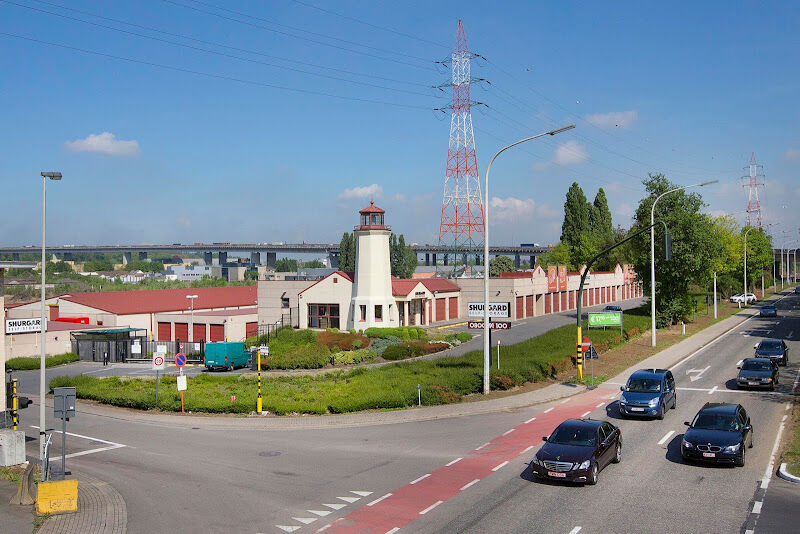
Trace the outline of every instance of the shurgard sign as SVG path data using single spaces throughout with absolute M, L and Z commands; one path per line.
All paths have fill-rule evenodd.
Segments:
M 548 265 L 547 273 L 548 287 L 548 292 L 554 292 L 558 291 L 558 279 L 557 266 L 553 265 Z
M 588 327 L 622 326 L 622 312 L 601 312 L 599 313 L 588 313 Z
M 558 291 L 567 291 L 567 265 L 558 265 Z

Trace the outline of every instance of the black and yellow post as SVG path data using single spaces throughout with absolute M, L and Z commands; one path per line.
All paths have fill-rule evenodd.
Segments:
M 578 381 L 582 381 L 582 376 L 583 354 L 582 347 L 582 327 L 579 325 L 577 328 L 577 350 L 576 355 L 577 373 L 577 377 Z
M 257 385 L 258 389 L 257 398 L 257 414 L 262 414 L 262 401 L 261 378 L 261 349 L 259 348 L 257 352 Z
M 12 379 L 11 382 L 12 406 L 11 405 L 12 415 L 12 429 L 17 430 L 19 421 L 18 406 L 17 383 L 17 379 Z

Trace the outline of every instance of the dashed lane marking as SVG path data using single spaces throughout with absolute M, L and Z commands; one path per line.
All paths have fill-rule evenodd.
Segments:
M 480 450 L 489 445 L 492 442 L 487 442 L 482 445 L 476 448 L 475 450 Z
M 740 359 L 736 364 L 737 367 L 741 366 L 743 362 L 743 359 Z
M 568 398 L 566 399 L 565 399 L 562 401 L 560 402 L 563 404 L 568 402 L 572 399 Z
M 545 409 L 543 413 L 548 413 L 554 409 L 552 406 L 551 408 L 550 408 L 546 410 Z
M 577 526 L 571 530 L 569 534 L 577 534 L 582 528 L 581 526 Z
M 430 476 L 430 473 L 423 475 L 416 479 L 410 482 L 411 485 L 415 484 L 426 478 Z
M 509 434 L 515 431 L 515 428 L 512 428 L 502 434 L 504 436 Z
M 453 460 L 445 465 L 447 467 L 451 466 L 463 459 L 464 458 L 460 457 Z
M 528 452 L 534 448 L 534 446 L 532 445 L 530 445 L 519 454 L 523 454 Z
M 460 491 L 463 491 L 467 489 L 480 481 L 480 479 L 475 479 L 470 482 L 466 484 L 460 488 Z
M 670 430 L 658 443 L 658 445 L 664 445 L 675 432 L 674 430 Z
M 391 496 L 393 494 L 390 492 L 375 500 L 374 500 L 367 504 L 367 506 L 372 506 Z
M 525 421 L 525 424 L 529 423 L 535 420 L 536 418 L 537 417 L 533 417 Z
M 388 534 L 393 534 L 399 531 L 400 529 L 399 527 L 395 527 L 385 533 Z
M 583 418 L 591 414 L 591 411 L 588 411 L 584 413 L 579 417 L 582 418 Z
M 709 390 L 708 394 L 710 395 L 716 392 L 718 388 L 718 386 L 714 386 L 711 390 Z
M 421 515 L 423 515 L 427 513 L 435 508 L 439 505 L 443 503 L 443 501 L 439 500 L 433 504 L 418 513 Z
M 506 465 L 510 464 L 509 463 L 509 461 L 505 461 L 491 469 L 493 470 L 491 471 L 497 471 Z
M 600 408 L 603 406 L 604 406 L 605 402 L 602 402 L 600 403 L 595 407 Z
M 755 514 L 760 514 L 762 508 L 763 502 L 764 501 L 757 501 L 753 503 L 752 513 Z

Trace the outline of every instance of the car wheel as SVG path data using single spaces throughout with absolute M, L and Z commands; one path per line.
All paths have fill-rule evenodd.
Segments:
M 771 383 L 770 387 L 770 391 L 773 392 L 775 391 L 775 383 L 773 383 L 775 382 Z
M 622 458 L 622 447 L 621 443 L 618 442 L 616 446 L 615 455 L 613 460 L 613 463 L 620 463 Z
M 677 406 L 677 395 L 675 395 L 673 401 L 672 409 L 675 409 Z
M 657 416 L 657 419 L 662 420 L 664 419 L 664 415 L 665 409 L 663 402 Z
M 753 448 L 754 446 L 754 434 L 755 433 L 751 432 L 750 439 L 750 443 L 749 448 Z
M 596 485 L 596 484 L 598 480 L 598 467 L 597 463 L 593 463 L 590 469 L 590 473 L 586 483 L 589 485 Z
M 744 467 L 745 463 L 746 449 L 742 447 L 741 454 L 741 458 L 739 459 L 735 459 L 734 464 L 738 467 Z

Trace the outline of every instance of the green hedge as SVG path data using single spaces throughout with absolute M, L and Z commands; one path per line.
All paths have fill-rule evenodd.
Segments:
M 268 341 L 267 335 L 255 336 L 248 338 L 245 342 L 246 348 L 263 345 L 268 345 L 270 350 L 270 354 L 281 354 L 299 346 L 310 344 L 316 341 L 317 333 L 311 330 L 294 330 L 290 326 L 286 326 L 270 334 Z
M 345 365 L 361 363 L 367 363 L 374 362 L 377 358 L 376 353 L 370 349 L 360 349 L 356 350 L 336 352 L 333 356 L 333 361 L 334 365 Z
M 263 369 L 311 369 L 324 367 L 330 360 L 330 352 L 328 348 L 320 343 L 312 343 L 292 347 L 274 354 L 270 345 L 270 356 L 262 357 L 261 364 Z
M 6 368 L 14 371 L 40 369 L 40 358 L 36 357 L 17 357 L 6 361 Z M 60 365 L 79 361 L 79 356 L 73 353 L 65 353 L 45 358 L 45 366 L 48 368 Z
M 425 329 L 417 327 L 378 328 L 374 327 L 366 329 L 365 336 L 372 338 L 386 338 L 390 336 L 396 337 L 406 341 L 410 339 L 417 339 L 422 340 L 426 339 L 426 333 Z

